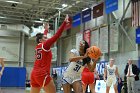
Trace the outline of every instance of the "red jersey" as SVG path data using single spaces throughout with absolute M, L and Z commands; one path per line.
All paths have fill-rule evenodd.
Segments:
M 36 59 L 34 65 L 33 71 L 36 75 L 37 76 L 45 75 L 46 74 L 50 74 L 51 61 L 52 57 L 52 53 L 50 49 L 48 51 L 43 48 L 43 43 L 40 43 L 36 46 L 35 51 L 35 55 Z
M 35 52 L 35 57 L 36 57 L 32 73 L 37 77 L 40 76 L 47 75 L 45 74 L 50 75 L 51 62 L 52 58 L 52 53 L 50 47 L 51 49 L 51 47 L 55 42 L 61 35 L 63 31 L 66 24 L 65 20 L 54 36 L 49 39 L 48 38 L 45 42 L 41 43 L 38 44 L 35 49 L 36 53 Z

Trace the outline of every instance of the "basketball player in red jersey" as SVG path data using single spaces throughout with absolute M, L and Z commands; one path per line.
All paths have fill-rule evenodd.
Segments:
M 83 93 L 86 93 L 86 89 L 89 84 L 89 87 L 91 91 L 91 93 L 95 93 L 94 88 L 94 73 L 93 73 L 96 66 L 97 59 L 98 61 L 100 57 L 96 59 L 95 58 L 93 62 L 91 62 L 91 58 L 87 57 L 88 58 L 83 59 L 83 66 L 85 66 L 85 69 L 83 71 L 81 77 L 82 75 L 81 81 L 82 83 Z M 80 55 L 84 55 L 88 50 L 89 46 L 87 42 L 85 41 L 81 41 L 80 44 Z
M 68 15 L 67 15 L 64 21 L 61 26 L 58 30 L 54 36 L 48 39 L 47 39 L 46 35 L 43 35 L 48 33 L 49 25 L 47 24 L 45 25 L 45 29 L 44 33 L 45 34 L 39 33 L 36 35 L 36 41 L 38 44 L 35 49 L 36 53 L 35 52 L 35 57 L 36 57 L 33 69 L 31 75 L 31 92 L 29 93 L 40 93 L 40 89 L 43 88 L 45 92 L 46 93 L 56 93 L 56 91 L 54 83 L 51 77 L 50 76 L 51 61 L 52 57 L 51 47 L 61 35 L 66 25 L 69 21 L 68 20 Z
M 4 58 L 1 58 L 0 56 L 0 63 L 2 67 L 0 71 L 0 79 L 2 75 L 4 70 Z

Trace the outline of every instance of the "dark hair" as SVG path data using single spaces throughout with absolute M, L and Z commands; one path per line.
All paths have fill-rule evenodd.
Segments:
M 42 33 L 37 33 L 36 36 L 36 42 L 39 43 L 40 43 L 40 39 L 42 39 L 44 34 Z
M 83 60 L 83 66 L 86 64 L 90 63 L 91 58 L 89 57 L 85 58 Z M 84 50 L 84 54 L 85 54 L 87 49 L 89 48 L 89 44 L 84 40 L 85 44 Z
M 84 39 L 85 44 L 84 51 L 85 54 L 86 52 L 86 51 L 89 47 L 89 45 Z

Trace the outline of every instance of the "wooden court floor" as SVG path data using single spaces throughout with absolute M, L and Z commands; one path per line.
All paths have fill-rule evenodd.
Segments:
M 0 88 L 0 93 L 30 93 L 30 89 L 29 88 L 25 89 L 21 88 Z M 45 93 L 42 89 L 40 93 Z M 60 92 L 56 92 L 59 93 L 64 93 L 62 91 L 58 91 Z

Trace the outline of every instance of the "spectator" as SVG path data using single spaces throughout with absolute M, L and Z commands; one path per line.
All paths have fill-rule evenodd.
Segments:
M 128 63 L 125 68 L 124 72 L 126 77 L 127 77 L 127 85 L 128 93 L 134 93 L 135 93 L 134 88 L 134 83 L 136 79 L 136 81 L 139 80 L 138 74 L 139 76 L 139 70 L 135 64 L 133 64 L 131 58 L 130 60 L 129 58 Z M 131 92 L 131 88 L 132 88 L 132 92 Z

